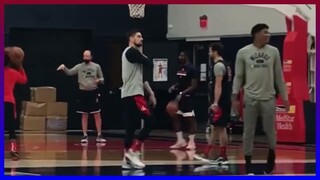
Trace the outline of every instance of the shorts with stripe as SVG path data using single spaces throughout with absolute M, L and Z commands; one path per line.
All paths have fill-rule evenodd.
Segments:
M 183 117 L 195 117 L 194 107 L 193 96 L 189 95 L 186 95 L 182 97 L 181 98 L 179 102 L 179 111 L 178 109 L 177 114 L 182 116 Z
M 77 113 L 86 114 L 91 114 L 100 113 L 101 111 L 101 109 L 99 99 L 100 95 L 98 91 L 98 90 L 87 91 L 81 90 L 80 89 L 78 98 L 79 97 L 77 102 L 78 106 Z

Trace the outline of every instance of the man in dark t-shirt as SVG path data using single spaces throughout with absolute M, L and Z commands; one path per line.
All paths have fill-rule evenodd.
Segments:
M 175 115 L 172 115 L 173 122 L 177 137 L 177 142 L 169 148 L 176 149 L 181 148 L 187 146 L 186 148 L 192 150 L 196 148 L 194 140 L 196 129 L 196 123 L 194 109 L 194 104 L 193 100 L 195 91 L 198 85 L 199 73 L 196 67 L 189 62 L 187 52 L 181 52 L 179 56 L 179 60 L 180 64 L 179 68 L 177 72 L 178 82 L 169 89 L 169 93 L 177 92 L 178 94 L 175 100 L 178 104 L 179 109 Z M 189 124 L 189 140 L 188 145 L 183 137 L 183 134 L 181 128 L 181 120 L 187 121 Z
M 227 147 L 228 138 L 226 129 L 230 121 L 231 99 L 231 79 L 232 74 L 230 68 L 222 57 L 223 44 L 219 43 L 214 43 L 209 45 L 209 55 L 212 60 L 213 64 L 212 92 L 212 100 L 210 108 L 210 123 L 214 128 L 211 134 L 211 141 L 208 145 L 204 150 L 203 155 L 195 155 L 195 159 L 201 160 L 206 162 L 210 161 L 210 164 L 227 164 L 228 160 L 226 151 Z M 212 159 L 211 158 L 211 150 L 212 150 L 217 138 L 219 138 L 220 146 L 220 150 L 219 155 L 214 157 L 214 159 L 209 161 L 208 158 Z

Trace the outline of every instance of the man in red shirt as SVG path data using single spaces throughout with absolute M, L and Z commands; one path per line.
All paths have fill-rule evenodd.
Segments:
M 9 132 L 10 146 L 10 154 L 13 160 L 18 160 L 20 156 L 18 152 L 17 153 L 16 136 L 15 132 L 16 124 L 15 119 L 16 115 L 15 106 L 14 88 L 17 83 L 21 84 L 25 84 L 27 81 L 27 77 L 24 70 L 22 65 L 22 61 L 24 57 L 24 53 L 22 49 L 18 47 L 11 47 L 9 48 L 5 48 L 4 55 L 4 104 L 5 110 L 5 129 Z M 12 62 L 21 62 L 15 64 Z

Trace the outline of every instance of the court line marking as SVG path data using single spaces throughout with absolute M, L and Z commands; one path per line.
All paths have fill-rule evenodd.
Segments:
M 50 168 L 51 167 L 77 167 L 104 166 L 121 166 L 122 164 L 122 160 L 84 160 L 86 161 L 80 160 L 22 160 L 14 162 L 10 160 L 5 160 L 5 168 L 27 168 L 46 167 Z M 143 162 L 147 165 L 207 165 L 207 164 L 200 161 L 183 161 L 169 160 L 171 161 L 165 160 L 160 161 L 158 160 L 148 160 Z M 280 164 L 285 163 L 316 163 L 316 160 L 295 160 L 287 159 L 283 160 L 279 159 L 281 160 L 276 160 L 276 163 Z M 246 162 L 243 160 L 229 160 L 229 165 L 236 164 L 243 164 Z M 266 160 L 252 160 L 252 163 L 259 164 L 267 163 L 266 162 Z
M 312 173 L 308 174 L 271 174 L 271 176 L 316 176 L 316 174 Z
M 307 174 L 295 174 L 289 173 L 291 174 L 270 174 L 266 175 L 262 174 L 257 174 L 251 176 L 315 176 L 317 175 L 313 173 Z M 224 175 L 227 176 L 249 176 L 247 175 Z M 219 176 L 221 176 L 220 174 Z
M 49 133 L 51 132 L 44 133 L 42 132 L 32 131 L 29 133 L 23 133 L 23 131 L 19 130 L 20 134 L 17 136 L 37 136 L 41 135 L 46 136 L 65 136 L 65 137 L 69 136 L 69 135 L 65 133 L 72 132 L 82 132 L 82 130 L 68 130 L 64 133 L 61 134 L 53 132 Z M 124 133 L 124 131 L 114 130 L 104 130 L 103 133 L 108 133 L 117 135 L 121 134 L 122 136 Z M 168 139 L 176 137 L 174 136 L 176 135 L 170 136 L 162 136 L 151 134 L 151 138 L 150 140 L 155 140 L 153 139 L 152 138 L 156 138 L 157 141 L 158 139 L 159 138 L 164 138 Z M 304 147 L 305 145 L 313 147 L 315 147 L 315 145 L 311 144 L 298 145 L 290 144 L 284 144 L 281 143 L 276 145 L 293 146 Z M 264 144 L 268 144 L 264 141 L 258 141 L 255 143 Z M 241 143 L 243 141 L 241 140 L 236 140 L 231 142 L 237 143 Z M 94 130 L 88 130 L 88 132 L 94 132 Z M 115 137 L 114 137 L 110 139 L 119 139 Z M 202 132 L 197 134 L 206 134 Z M 206 141 L 208 140 L 206 139 L 200 139 Z M 262 137 L 266 138 L 263 134 Z M 76 135 L 70 135 L 73 136 L 78 136 Z M 8 136 L 6 133 L 5 136 Z M 160 133 L 162 132 L 157 132 Z M 166 133 L 165 131 L 164 133 Z
M 5 172 L 4 175 L 12 176 L 13 173 L 13 176 L 18 176 L 16 175 L 20 176 L 18 175 L 27 176 L 41 176 L 41 174 L 32 173 L 18 172 L 12 172 L 14 173 L 10 172 Z

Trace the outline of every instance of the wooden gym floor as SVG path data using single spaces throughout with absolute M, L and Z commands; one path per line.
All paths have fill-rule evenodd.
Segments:
M 159 176 L 174 175 L 244 175 L 244 163 L 241 145 L 241 135 L 231 135 L 232 141 L 227 151 L 230 162 L 229 166 L 210 166 L 193 159 L 194 154 L 201 151 L 204 147 L 206 140 L 205 134 L 199 134 L 197 138 L 197 151 L 173 150 L 167 148 L 174 143 L 174 136 L 171 132 L 165 131 L 156 131 L 152 133 L 152 138 L 144 143 L 143 154 L 143 160 L 147 166 L 144 170 L 132 171 L 123 171 L 121 167 L 123 156 L 123 143 L 120 133 L 110 131 L 105 137 L 109 137 L 106 144 L 95 144 L 95 136 L 90 136 L 89 144 L 84 146 L 80 144 L 81 135 L 67 134 L 50 134 L 36 133 L 20 134 L 18 137 L 19 148 L 21 156 L 21 160 L 17 161 L 12 161 L 8 153 L 9 147 L 9 143 L 7 139 L 5 142 L 5 175 L 28 175 L 32 176 L 49 175 L 86 175 L 137 176 L 145 176 L 155 175 Z M 315 146 L 305 145 L 283 145 L 281 144 L 277 146 L 277 162 L 274 174 L 279 175 L 315 175 L 316 169 L 315 150 Z M 256 174 L 262 174 L 267 154 L 267 145 L 263 142 L 263 138 L 257 137 L 254 151 L 253 162 Z

